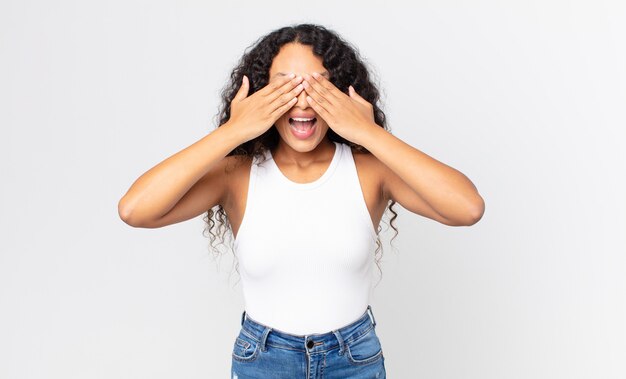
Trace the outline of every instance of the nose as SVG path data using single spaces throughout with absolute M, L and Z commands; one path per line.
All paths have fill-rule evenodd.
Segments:
M 297 107 L 303 109 L 309 108 L 311 106 L 310 105 L 306 99 L 307 95 L 308 97 L 306 90 L 303 88 L 299 94 L 297 96 L 297 101 L 295 105 Z

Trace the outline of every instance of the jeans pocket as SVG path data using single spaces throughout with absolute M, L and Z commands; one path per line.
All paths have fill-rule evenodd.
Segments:
M 256 359 L 258 355 L 259 346 L 259 342 L 254 338 L 242 329 L 239 334 L 236 338 L 233 348 L 232 354 L 232 358 L 238 361 L 243 362 L 250 362 Z
M 372 325 L 369 330 L 352 341 L 348 342 L 346 345 L 346 355 L 350 363 L 357 365 L 371 364 L 383 358 L 383 354 L 382 347 L 379 339 L 376 334 L 374 326 Z

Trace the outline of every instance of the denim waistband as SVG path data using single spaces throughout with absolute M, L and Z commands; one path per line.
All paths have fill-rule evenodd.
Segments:
M 345 349 L 344 344 L 355 340 L 376 326 L 376 322 L 370 305 L 369 304 L 363 314 L 356 320 L 349 324 L 329 332 L 303 335 L 298 335 L 285 332 L 265 325 L 251 318 L 244 309 L 242 313 L 241 323 L 242 327 L 241 332 L 246 334 L 249 337 L 261 343 L 261 350 L 266 351 L 267 344 L 280 348 L 311 353 L 323 353 L 340 346 L 339 354 L 343 354 Z

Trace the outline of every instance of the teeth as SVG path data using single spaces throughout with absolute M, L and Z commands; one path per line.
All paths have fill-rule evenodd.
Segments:
M 311 121 L 315 118 L 291 118 L 295 121 Z

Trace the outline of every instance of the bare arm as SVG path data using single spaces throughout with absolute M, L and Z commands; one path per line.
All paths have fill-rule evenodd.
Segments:
M 190 146 L 164 160 L 146 172 L 137 179 L 118 203 L 118 212 L 121 219 L 129 225 L 139 227 L 156 227 L 190 218 L 221 203 L 226 192 L 226 185 L 223 173 L 224 157 L 237 146 L 245 141 L 240 128 L 227 122 Z M 170 220 L 166 222 L 158 222 L 162 217 L 172 210 L 185 194 L 200 191 L 204 192 L 198 196 L 193 196 L 194 204 L 186 203 L 187 211 L 184 216 L 179 214 L 176 220 Z M 202 186 L 198 185 L 203 182 Z
M 382 195 L 386 200 L 391 199 L 396 201 L 411 212 L 426 216 L 450 226 L 473 225 L 481 219 L 484 213 L 485 203 L 474 184 L 461 172 L 431 157 L 396 137 L 375 123 L 374 106 L 361 96 L 350 86 L 348 96 L 322 75 L 313 72 L 313 75 L 304 75 L 308 102 L 326 121 L 337 134 L 364 147 L 386 167 L 383 171 L 383 186 Z
M 383 190 L 386 199 L 393 199 L 411 212 L 423 215 L 450 226 L 469 226 L 478 222 L 484 214 L 485 204 L 476 187 L 463 173 L 433 158 L 401 140 L 376 124 L 372 123 L 363 126 L 362 140 L 358 141 L 383 163 L 387 166 Z
M 229 159 L 224 159 L 228 153 L 241 144 L 263 134 L 271 127 L 278 118 L 294 105 L 302 87 L 295 87 L 303 78 L 292 75 L 276 78 L 260 90 L 248 96 L 250 86 L 247 76 L 243 75 L 242 84 L 231 103 L 231 115 L 227 122 L 190 146 L 161 162 L 138 178 L 118 203 L 118 212 L 122 220 L 132 226 L 152 228 L 166 225 L 192 218 L 224 202 L 228 186 L 224 169 Z

